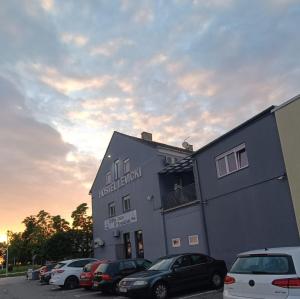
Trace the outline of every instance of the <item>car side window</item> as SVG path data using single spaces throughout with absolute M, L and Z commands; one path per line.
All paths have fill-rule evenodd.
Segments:
M 134 261 L 130 261 L 131 260 L 127 261 L 124 261 L 120 262 L 120 266 L 119 268 L 121 272 L 123 270 L 136 269 L 136 265 Z
M 207 256 L 199 254 L 194 254 L 196 255 L 191 255 L 192 264 L 194 265 L 206 263 L 208 262 L 208 260 Z
M 82 268 L 91 261 L 87 260 L 80 260 L 78 261 L 72 262 L 68 267 Z
M 183 256 L 179 258 L 178 258 L 174 264 L 174 266 L 178 267 L 179 268 L 186 267 L 191 265 L 191 261 L 190 256 L 186 255 L 187 256 Z

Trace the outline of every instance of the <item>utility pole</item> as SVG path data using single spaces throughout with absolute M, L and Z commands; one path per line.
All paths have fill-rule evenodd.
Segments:
M 7 246 L 6 261 L 6 276 L 8 276 L 8 265 L 9 251 L 9 231 L 7 231 Z

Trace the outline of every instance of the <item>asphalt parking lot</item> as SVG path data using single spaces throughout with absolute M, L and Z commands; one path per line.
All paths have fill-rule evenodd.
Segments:
M 48 285 L 40 285 L 40 282 L 27 280 L 26 281 L 25 277 L 16 277 L 12 278 L 0 278 L 0 299 L 51 299 L 55 298 L 70 299 L 82 298 L 87 299 L 125 299 L 124 297 L 116 296 L 104 296 L 99 292 L 87 291 L 83 289 L 67 290 Z M 171 297 L 174 299 L 222 299 L 222 293 L 220 292 L 209 290 L 198 290 L 191 293 L 185 293 Z

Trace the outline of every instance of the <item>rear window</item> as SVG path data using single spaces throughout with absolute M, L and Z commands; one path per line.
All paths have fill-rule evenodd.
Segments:
M 91 272 L 92 264 L 93 263 L 91 263 L 87 264 L 85 267 L 84 265 L 83 272 Z
M 291 274 L 295 274 L 295 270 L 291 256 L 285 255 L 251 255 L 249 256 L 241 256 L 237 258 L 231 269 L 230 273 L 241 274 L 253 274 L 270 275 Z
M 59 263 L 55 265 L 54 269 L 58 269 L 63 267 L 64 265 L 65 267 L 65 263 Z
M 100 264 L 96 270 L 95 272 L 106 273 L 107 273 L 108 267 L 109 269 L 109 264 L 105 263 L 101 264 Z

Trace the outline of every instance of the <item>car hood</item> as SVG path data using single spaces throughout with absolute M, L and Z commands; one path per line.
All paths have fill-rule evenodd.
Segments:
M 163 274 L 167 272 L 165 271 L 150 270 L 146 270 L 146 271 L 139 272 L 126 277 L 126 279 L 132 280 L 137 279 L 144 279 L 153 277 L 162 275 Z

